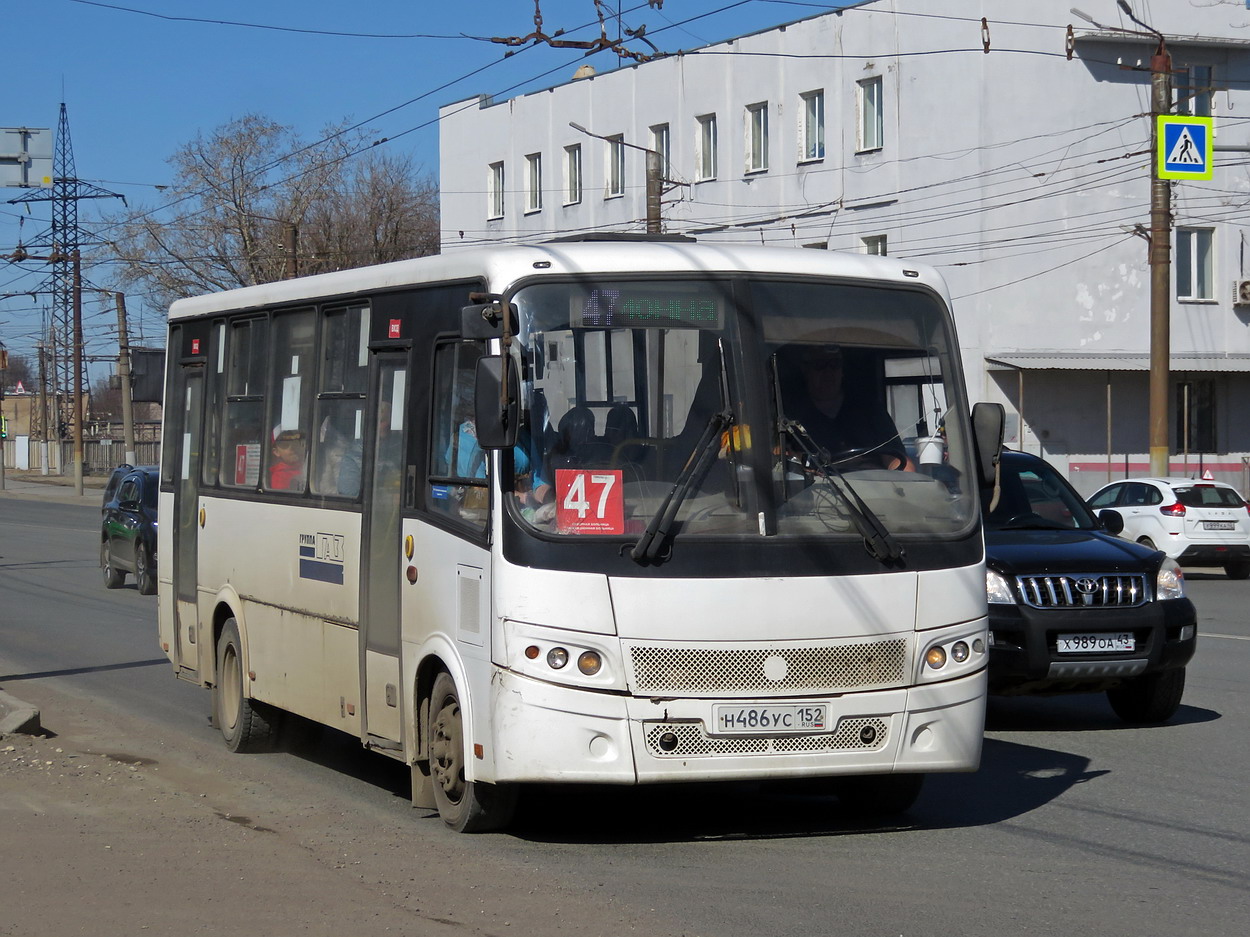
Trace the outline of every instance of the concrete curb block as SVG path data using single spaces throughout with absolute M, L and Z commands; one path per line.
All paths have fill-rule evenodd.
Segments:
M 10 734 L 37 734 L 42 731 L 39 709 L 0 691 L 0 737 Z

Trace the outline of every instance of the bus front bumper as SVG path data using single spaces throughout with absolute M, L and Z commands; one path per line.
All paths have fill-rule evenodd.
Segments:
M 493 683 L 492 703 L 497 734 L 492 744 L 494 776 L 480 779 L 499 782 L 549 781 L 620 784 L 815 777 L 867 773 L 972 771 L 979 766 L 985 712 L 986 674 L 983 670 L 959 679 L 907 689 L 856 693 L 823 698 L 728 700 L 682 699 L 644 699 L 596 693 L 539 682 L 513 673 L 499 673 Z M 715 725 L 715 706 L 726 704 L 761 707 L 826 705 L 828 718 L 824 731 L 783 734 L 708 731 Z

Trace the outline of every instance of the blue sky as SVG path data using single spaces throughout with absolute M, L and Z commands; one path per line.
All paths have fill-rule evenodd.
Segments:
M 460 3 L 429 3 L 422 0 L 212 0 L 0 0 L 0 22 L 4 22 L 6 93 L 0 97 L 0 127 L 56 127 L 60 102 L 66 102 L 78 177 L 125 196 L 131 205 L 154 203 L 158 186 L 170 181 L 166 159 L 180 144 L 251 111 L 291 126 L 311 141 L 325 125 L 347 118 L 364 122 L 393 149 L 413 155 L 430 173 L 437 173 L 437 108 L 483 92 L 503 97 L 566 80 L 586 60 L 602 71 L 616 66 L 616 56 L 534 46 L 505 57 L 506 46 L 466 37 L 523 37 L 534 31 L 534 0 L 472 0 Z M 646 27 L 646 36 L 663 52 L 687 49 L 819 13 L 841 4 L 779 0 L 664 0 L 659 10 L 642 0 L 604 0 L 610 39 L 617 36 L 617 14 L 626 28 Z M 32 353 L 47 299 L 0 298 L 0 340 L 16 353 Z M 544 33 L 566 30 L 565 39 L 594 40 L 600 33 L 594 0 L 541 0 Z M 48 203 L 33 205 L 21 231 L 17 219 L 25 210 L 6 203 L 23 190 L 6 188 L 0 201 L 0 255 L 11 252 L 22 234 L 29 238 L 47 227 Z M 84 312 L 88 354 L 108 354 L 115 339 L 115 318 L 108 309 L 93 307 Z M 137 342 L 161 344 L 161 311 L 144 309 L 138 296 L 132 306 Z M 45 275 L 0 262 L 0 294 L 35 288 Z M 80 201 L 80 224 L 88 226 L 106 204 Z M 98 286 L 109 287 L 107 270 L 90 273 Z

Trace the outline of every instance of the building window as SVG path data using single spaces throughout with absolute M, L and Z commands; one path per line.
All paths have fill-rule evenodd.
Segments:
M 717 176 L 717 125 L 715 113 L 697 117 L 698 133 L 696 143 L 697 180 L 701 181 L 714 180 Z
M 651 135 L 651 149 L 661 155 L 661 176 L 665 179 L 670 178 L 671 156 L 671 137 L 669 124 L 665 123 L 650 127 Z
M 887 256 L 887 235 L 875 235 L 861 238 L 862 249 L 865 254 L 880 256 Z
M 1214 298 L 1213 251 L 1213 229 L 1189 228 L 1176 228 L 1176 297 L 1181 300 L 1209 300 Z
M 580 203 L 582 199 L 582 149 L 580 144 L 574 144 L 565 147 L 565 204 L 570 205 Z
M 606 170 L 607 188 L 604 198 L 611 198 L 623 196 L 625 191 L 625 148 L 623 135 L 617 134 L 606 138 L 608 145 L 606 156 L 607 161 Z
M 1216 428 L 1215 384 L 1213 380 L 1179 381 L 1176 386 L 1176 453 L 1216 453 Z
M 798 136 L 800 145 L 799 161 L 813 161 L 823 159 L 825 154 L 824 131 L 824 90 L 816 90 L 801 95 Z
M 1176 110 L 1178 114 L 1193 116 L 1212 116 L 1214 94 L 1212 66 L 1192 65 L 1180 69 L 1175 77 L 1176 93 Z
M 539 212 L 542 208 L 542 161 L 540 153 L 526 155 L 526 209 L 527 213 Z
M 877 150 L 883 148 L 883 125 L 882 78 L 879 76 L 858 81 L 858 121 L 859 125 L 858 142 L 859 151 Z
M 497 162 L 489 165 L 488 182 L 488 218 L 493 219 L 503 218 L 505 213 L 504 188 L 504 162 Z
M 747 106 L 745 114 L 745 171 L 749 173 L 766 171 L 769 165 L 768 128 L 768 108 L 767 101 Z

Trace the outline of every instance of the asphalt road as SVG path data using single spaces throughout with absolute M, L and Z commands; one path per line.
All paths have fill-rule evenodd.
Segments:
M 97 570 L 97 509 L 93 503 L 60 504 L 0 498 L 0 687 L 17 697 L 41 687 L 92 701 L 194 747 L 200 759 L 234 766 L 251 757 L 247 770 L 277 785 L 287 776 L 320 791 L 325 803 L 338 805 L 336 824 L 390 822 L 411 832 L 412 849 L 514 867 L 585 890 L 587 903 L 613 903 L 650 913 L 658 932 L 742 937 L 815 935 L 991 935 L 1040 934 L 1241 936 L 1250 900 L 1250 724 L 1244 677 L 1250 667 L 1249 584 L 1191 570 L 1187 581 L 1200 614 L 1200 644 L 1180 714 L 1167 726 L 1143 729 L 1122 726 L 1100 695 L 991 702 L 982 769 L 973 775 L 934 776 L 907 821 L 887 826 L 866 824 L 831 799 L 786 788 L 732 786 L 630 790 L 554 789 L 531 792 L 518 830 L 502 835 L 457 838 L 406 805 L 406 771 L 335 733 L 308 732 L 289 752 L 262 757 L 229 755 L 207 724 L 208 693 L 175 680 L 156 643 L 155 600 L 127 588 L 105 591 Z

